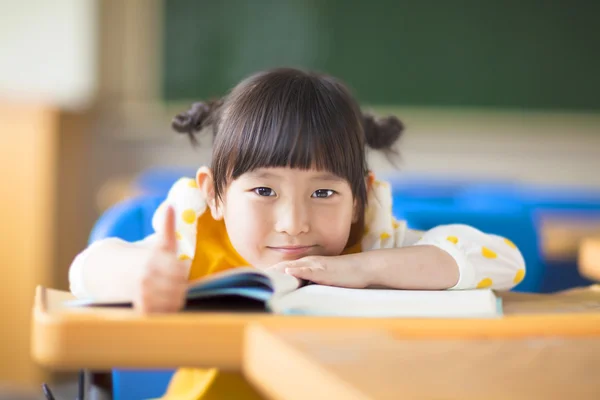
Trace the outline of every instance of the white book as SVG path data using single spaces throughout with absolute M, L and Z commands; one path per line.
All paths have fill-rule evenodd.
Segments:
M 357 317 L 402 317 L 425 318 L 490 318 L 502 316 L 501 300 L 489 289 L 462 290 L 452 291 L 373 289 L 352 289 L 312 284 L 302 281 L 283 273 L 244 267 L 229 270 L 190 282 L 187 295 L 186 310 L 254 311 L 264 311 L 279 314 Z M 68 303 L 69 306 L 131 306 L 131 299 L 78 299 Z

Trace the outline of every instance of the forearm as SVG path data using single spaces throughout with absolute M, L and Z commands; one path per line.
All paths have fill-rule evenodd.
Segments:
M 425 245 L 397 248 L 368 251 L 348 256 L 356 258 L 352 261 L 358 263 L 365 271 L 366 280 L 369 286 L 380 286 L 397 289 L 409 289 L 438 290 L 452 288 L 459 280 L 459 268 L 453 257 L 445 251 L 435 246 Z
M 138 283 L 142 268 L 149 259 L 151 251 L 149 246 L 126 242 L 116 239 L 106 239 L 91 246 L 78 255 L 72 264 L 69 273 L 69 279 L 72 293 L 78 297 L 91 297 L 97 299 L 129 299 L 133 297 L 135 288 Z

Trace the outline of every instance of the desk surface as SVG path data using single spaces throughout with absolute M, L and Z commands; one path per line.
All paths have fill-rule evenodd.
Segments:
M 408 398 L 413 399 L 567 399 L 600 399 L 600 338 L 506 338 L 464 340 L 452 339 L 428 340 L 408 340 L 403 337 L 401 330 L 360 328 L 350 331 L 339 329 L 295 329 L 275 328 L 253 325 L 247 329 L 243 370 L 246 378 L 268 398 L 294 400 L 313 398 L 325 398 L 355 400 Z
M 100 308 L 65 308 L 61 303 L 72 298 L 70 293 L 37 287 L 33 313 L 32 354 L 37 362 L 52 369 L 71 370 L 82 368 L 101 370 L 115 367 L 166 368 L 183 366 L 216 367 L 226 370 L 237 370 L 241 369 L 244 329 L 250 323 L 257 322 L 267 327 L 311 329 L 315 328 L 351 330 L 361 328 L 392 329 L 405 339 L 450 338 L 514 338 L 531 336 L 600 337 L 600 284 L 586 288 L 565 292 L 558 296 L 511 293 L 502 293 L 505 316 L 497 319 L 458 319 L 342 318 L 279 316 L 266 314 L 194 313 L 159 314 L 148 316 L 141 315 L 130 309 Z

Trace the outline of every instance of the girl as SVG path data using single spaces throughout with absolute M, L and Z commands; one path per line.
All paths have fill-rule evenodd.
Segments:
M 389 152 L 403 131 L 402 123 L 394 117 L 378 120 L 361 112 L 356 102 L 342 83 L 332 77 L 290 69 L 276 69 L 254 75 L 239 84 L 223 99 L 215 102 L 194 104 L 190 110 L 175 117 L 172 127 L 178 132 L 187 133 L 194 143 L 196 133 L 211 126 L 214 139 L 211 168 L 201 167 L 194 179 L 183 178 L 174 185 L 153 218 L 155 233 L 141 242 L 127 243 L 117 239 L 108 239 L 94 243 L 76 258 L 70 270 L 71 291 L 78 297 L 93 297 L 97 299 L 130 298 L 141 312 L 173 312 L 182 308 L 187 281 L 226 269 L 249 265 L 259 268 L 273 268 L 316 283 L 357 288 L 376 286 L 403 289 L 470 289 L 479 288 L 510 289 L 521 281 L 525 274 L 524 260 L 518 250 L 508 239 L 486 234 L 466 225 L 439 226 L 424 233 L 412 231 L 392 216 L 390 186 L 375 179 L 366 166 L 365 147 Z

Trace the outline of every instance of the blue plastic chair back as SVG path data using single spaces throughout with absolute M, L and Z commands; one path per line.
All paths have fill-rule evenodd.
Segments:
M 457 201 L 466 204 L 473 204 L 482 203 L 488 206 L 501 205 L 508 203 L 516 203 L 525 205 L 534 209 L 552 213 L 557 213 L 575 211 L 600 211 L 600 191 L 587 189 L 563 188 L 518 184 L 514 183 L 496 184 L 489 183 L 483 184 L 479 183 L 466 186 L 456 194 Z
M 91 243 L 98 240 L 110 237 L 116 237 L 131 242 L 140 240 L 154 232 L 151 223 L 153 214 L 164 198 L 164 196 L 141 196 L 120 202 L 106 211 L 98 220 L 92 230 L 89 241 Z M 139 400 L 159 397 L 164 393 L 173 374 L 174 370 L 133 370 L 115 369 L 112 374 L 113 380 L 113 400 Z
M 145 195 L 161 196 L 166 196 L 169 190 L 177 180 L 183 177 L 195 177 L 196 173 L 196 170 L 192 168 L 180 167 L 155 167 L 153 168 L 149 168 L 141 172 L 134 180 L 133 185 L 136 190 Z

